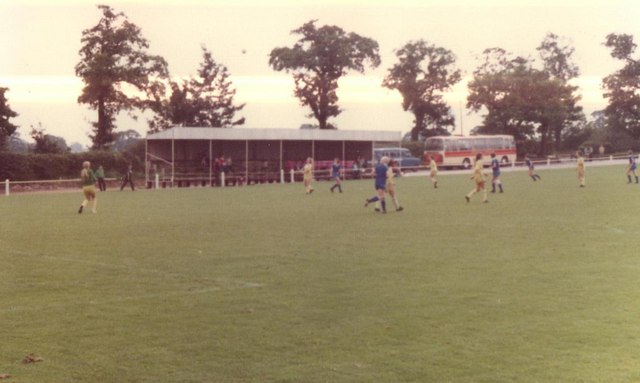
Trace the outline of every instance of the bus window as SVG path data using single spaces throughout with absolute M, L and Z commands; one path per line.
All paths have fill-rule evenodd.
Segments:
M 468 151 L 472 150 L 471 144 L 471 140 L 469 139 L 460 139 L 458 143 L 459 143 L 459 150 L 462 151 Z
M 494 149 L 503 149 L 504 147 L 503 142 L 503 138 L 501 137 L 494 137 L 488 139 L 489 141 L 489 148 Z
M 441 139 L 434 138 L 430 138 L 426 140 L 425 146 L 425 150 L 430 151 L 442 151 L 443 149 L 443 140 Z
M 477 138 L 473 140 L 473 149 L 478 151 L 487 150 L 488 147 L 487 144 L 488 139 L 484 138 Z
M 457 141 L 455 140 L 449 140 L 445 142 L 446 151 L 457 151 L 459 150 L 458 146 L 459 146 Z

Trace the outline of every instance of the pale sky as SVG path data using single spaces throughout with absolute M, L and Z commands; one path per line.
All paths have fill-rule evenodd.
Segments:
M 150 43 L 149 53 L 162 56 L 167 60 L 172 77 L 194 75 L 201 61 L 201 45 L 205 45 L 212 53 L 215 60 L 228 68 L 237 91 L 236 101 L 248 103 L 241 115 L 246 117 L 246 128 L 298 128 L 301 123 L 315 123 L 293 95 L 293 82 L 290 75 L 273 71 L 268 64 L 269 51 L 278 46 L 291 46 L 298 39 L 289 33 L 311 19 L 318 19 L 317 25 L 335 25 L 375 40 L 380 44 L 381 66 L 364 74 L 353 73 L 341 80 L 338 95 L 344 112 L 333 121 L 340 129 L 409 131 L 413 120 L 411 113 L 402 111 L 399 94 L 379 86 L 387 71 L 396 61 L 394 51 L 411 40 L 422 39 L 450 50 L 457 56 L 457 65 L 468 77 L 478 64 L 476 58 L 485 48 L 500 47 L 514 54 L 538 58 L 536 49 L 549 31 L 569 40 L 575 48 L 574 60 L 582 74 L 577 81 L 587 114 L 605 106 L 600 87 L 601 79 L 619 68 L 620 64 L 609 56 L 609 51 L 602 44 L 608 33 L 627 33 L 640 42 L 640 1 L 634 0 L 343 0 L 263 0 L 123 0 L 107 2 L 72 0 L 0 0 L 0 47 L 3 54 L 0 63 L 0 86 L 11 88 L 6 94 L 10 105 L 20 116 L 12 120 L 18 126 L 22 138 L 26 139 L 31 126 L 41 124 L 47 133 L 64 137 L 68 143 L 89 144 L 90 122 L 97 118 L 96 112 L 76 103 L 83 83 L 74 75 L 82 31 L 97 24 L 102 15 L 95 5 L 103 3 L 125 13 Z M 466 82 L 462 82 L 447 96 L 456 118 L 457 132 L 466 132 L 480 121 L 480 117 L 461 110 L 466 96 Z M 135 120 L 122 116 L 118 121 L 118 131 L 134 129 L 143 134 L 147 131 L 146 117 Z

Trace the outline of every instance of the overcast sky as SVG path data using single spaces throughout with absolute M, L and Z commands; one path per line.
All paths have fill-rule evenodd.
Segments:
M 228 68 L 237 91 L 237 103 L 248 103 L 243 112 L 247 127 L 298 128 L 301 123 L 315 123 L 293 95 L 293 82 L 290 76 L 273 71 L 268 64 L 268 53 L 277 46 L 292 46 L 297 38 L 289 33 L 311 19 L 318 19 L 317 25 L 335 25 L 375 40 L 380 44 L 381 66 L 362 75 L 354 73 L 341 80 L 338 95 L 344 112 L 334 121 L 340 129 L 385 130 L 409 131 L 413 118 L 410 113 L 402 111 L 398 94 L 379 86 L 388 69 L 396 62 L 394 51 L 410 40 L 422 39 L 453 51 L 457 58 L 457 65 L 468 77 L 478 64 L 477 58 L 485 48 L 500 47 L 515 54 L 537 58 L 536 48 L 550 31 L 566 39 L 576 48 L 574 59 L 582 72 L 577 84 L 583 97 L 582 105 L 588 113 L 604 107 L 600 86 L 601 79 L 620 67 L 602 44 L 608 33 L 624 33 L 633 35 L 637 44 L 640 38 L 640 1 L 632 0 L 522 0 L 329 0 L 325 1 L 285 0 L 180 0 L 125 0 L 106 2 L 71 0 L 1 0 L 0 44 L 2 55 L 0 62 L 0 86 L 11 88 L 6 95 L 13 110 L 20 114 L 13 122 L 20 125 L 21 138 L 26 139 L 31 126 L 41 124 L 47 133 L 64 137 L 69 145 L 76 141 L 88 146 L 90 125 L 97 117 L 96 113 L 76 103 L 83 83 L 74 75 L 82 31 L 96 25 L 102 15 L 95 5 L 103 3 L 125 13 L 129 20 L 141 28 L 142 34 L 150 43 L 149 52 L 166 58 L 172 77 L 194 75 L 202 59 L 200 46 L 204 45 L 212 52 L 214 59 Z M 466 132 L 480 121 L 477 115 L 460 114 L 466 95 L 466 82 L 461 82 L 447 97 L 456 116 L 457 130 Z M 118 120 L 118 130 L 134 129 L 144 134 L 147 128 L 145 117 L 135 120 L 123 117 Z

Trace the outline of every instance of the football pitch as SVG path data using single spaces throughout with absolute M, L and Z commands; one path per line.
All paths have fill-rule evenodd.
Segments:
M 342 194 L 329 192 L 330 182 L 315 182 L 315 193 L 306 196 L 302 184 L 260 185 L 237 188 L 203 188 L 127 191 L 112 190 L 98 194 L 98 214 L 77 214 L 82 192 L 0 195 L 0 374 L 11 374 L 10 382 L 446 382 L 640 382 L 640 265 L 639 238 L 640 184 L 627 184 L 623 166 L 587 167 L 587 188 L 579 188 L 575 169 L 539 170 L 542 180 L 534 183 L 523 171 L 503 173 L 504 194 L 489 194 L 489 203 L 483 204 L 478 194 L 467 204 L 464 197 L 473 186 L 468 174 L 439 175 L 439 188 L 434 190 L 426 177 L 402 177 L 395 182 L 404 211 L 379 214 L 362 205 L 374 193 L 372 180 L 345 181 Z M 21 363 L 29 353 L 43 360 L 32 363 Z

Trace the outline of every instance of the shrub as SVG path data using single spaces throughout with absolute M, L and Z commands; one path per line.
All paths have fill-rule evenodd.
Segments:
M 104 166 L 106 178 L 119 177 L 127 170 L 129 164 L 131 163 L 135 172 L 140 175 L 144 172 L 144 163 L 139 154 L 128 153 L 117 153 L 102 151 L 91 151 L 93 152 L 54 154 L 47 154 L 0 152 L 0 180 L 8 179 L 14 181 L 48 180 L 63 179 L 78 179 L 81 168 L 82 161 L 90 161 L 94 170 L 100 165 Z

